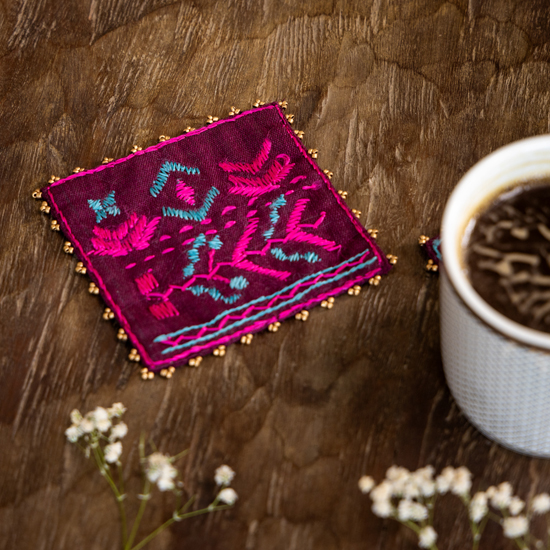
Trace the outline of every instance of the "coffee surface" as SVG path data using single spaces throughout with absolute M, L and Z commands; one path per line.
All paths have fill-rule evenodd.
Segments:
M 468 275 L 475 290 L 492 307 L 509 318 L 528 327 L 550 333 L 550 179 L 530 182 L 502 194 L 477 217 L 465 249 L 465 253 Z

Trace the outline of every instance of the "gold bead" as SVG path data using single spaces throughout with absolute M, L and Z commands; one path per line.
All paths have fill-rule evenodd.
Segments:
M 421 246 L 430 240 L 428 236 L 425 235 L 421 235 L 418 240 L 418 242 Z
M 304 132 L 303 131 L 295 130 L 294 132 L 297 137 L 301 140 L 302 140 L 304 136 Z
M 60 178 L 54 175 L 52 175 L 48 181 L 49 184 L 53 183 L 57 181 L 59 181 Z
M 63 252 L 67 254 L 72 254 L 74 251 L 74 247 L 73 247 L 71 242 L 69 241 L 65 241 L 63 247 Z
M 292 114 L 285 115 L 286 118 L 289 123 L 292 124 L 294 123 L 295 115 L 293 114 Z
M 224 345 L 220 345 L 215 349 L 213 351 L 213 355 L 222 357 L 224 356 L 226 352 L 226 348 Z
M 300 320 L 304 322 L 308 319 L 309 315 L 309 311 L 307 310 L 302 310 L 302 311 L 296 314 L 295 317 L 298 320 Z
M 338 190 L 338 193 L 344 200 L 347 199 L 348 195 L 348 192 L 343 190 Z
M 381 276 L 380 275 L 376 275 L 368 280 L 369 284 L 373 286 L 378 286 L 381 280 Z
M 103 312 L 102 317 L 105 320 L 111 320 L 115 318 L 115 315 L 113 311 L 108 307 L 106 307 Z
M 107 164 L 113 161 L 115 159 L 108 157 L 104 157 L 102 161 L 102 164 Z
M 42 213 L 49 214 L 51 209 L 47 202 L 46 201 L 42 201 L 40 208 L 40 210 Z
M 376 229 L 367 229 L 368 234 L 373 238 L 376 239 L 378 235 L 378 230 Z
M 89 284 L 88 291 L 90 294 L 97 295 L 99 294 L 99 289 L 95 283 L 94 282 L 90 282 Z
M 232 105 L 229 112 L 229 116 L 234 116 L 240 113 L 241 111 L 241 110 L 233 106 Z
M 188 365 L 194 367 L 198 367 L 202 361 L 202 357 L 200 356 L 199 356 L 189 360 Z
M 174 366 L 169 366 L 168 368 L 168 372 L 171 374 L 173 374 L 175 371 L 176 370 Z
M 394 255 L 390 254 L 386 254 L 388 255 L 386 256 L 390 264 L 394 265 L 397 263 L 398 257 Z
M 349 295 L 354 295 L 356 296 L 360 294 L 361 290 L 361 286 L 359 285 L 355 285 L 347 290 Z
M 206 123 L 206 124 L 210 124 L 219 120 L 219 118 L 211 115 L 208 115 L 208 117 Z
M 184 133 L 188 133 L 194 130 L 195 130 L 195 128 L 190 126 L 187 126 L 184 131 Z
M 50 225 L 51 230 L 56 231 L 60 231 L 60 226 L 56 219 L 52 219 Z
M 42 198 L 42 194 L 40 190 L 41 189 L 37 189 L 32 192 L 32 198 L 34 199 L 38 199 Z
M 75 267 L 75 271 L 78 273 L 83 275 L 87 273 L 87 269 L 84 265 L 83 262 L 78 262 Z
M 161 369 L 159 373 L 161 377 L 166 377 L 167 373 L 168 373 L 167 369 Z
M 136 348 L 132 348 L 129 353 L 128 358 L 129 360 L 135 362 L 139 362 L 141 358 Z M 146 373 L 146 369 L 141 369 L 142 375 L 145 371 Z
M 355 217 L 359 219 L 361 216 L 361 211 L 356 209 L 351 209 L 351 211 L 354 215 Z
M 159 144 L 161 142 L 162 142 L 166 141 L 170 139 L 170 136 L 162 135 L 160 135 L 158 139 Z
M 312 158 L 316 159 L 318 156 L 318 150 L 316 149 L 308 149 L 308 153 Z
M 286 109 L 288 106 L 288 102 L 285 100 L 277 102 L 279 106 L 282 110 L 286 110 Z
M 77 167 L 71 172 L 74 174 L 79 173 L 85 171 L 85 168 Z
M 257 108 L 265 105 L 265 102 L 259 99 L 257 99 L 255 103 L 254 102 L 253 107 Z
M 142 150 L 142 147 L 141 147 L 137 145 L 133 145 L 133 146 L 130 151 L 131 153 L 135 153 Z
M 250 334 L 243 335 L 240 340 L 241 344 L 248 345 L 250 345 L 252 341 L 253 337 L 253 335 L 249 333 Z
M 327 169 L 324 169 L 323 172 L 328 178 L 328 179 L 332 179 L 334 173 Z
M 272 323 L 268 326 L 268 330 L 271 332 L 277 332 L 282 323 L 279 322 L 274 322 L 276 323 Z
M 124 329 L 123 328 L 119 328 L 117 334 L 117 339 L 121 341 L 127 341 L 128 337 Z

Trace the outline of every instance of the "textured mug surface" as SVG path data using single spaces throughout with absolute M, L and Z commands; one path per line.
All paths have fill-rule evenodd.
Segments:
M 550 334 L 536 331 L 512 321 L 489 306 L 473 289 L 466 274 L 463 255 L 466 234 L 474 215 L 504 190 L 533 178 L 550 175 L 550 136 L 541 136 L 520 141 L 504 147 L 481 160 L 461 180 L 453 192 L 445 209 L 442 225 L 442 254 L 443 262 L 440 285 L 441 342 L 444 371 L 451 392 L 462 410 L 475 426 L 488 437 L 516 451 L 537 456 L 550 457 Z

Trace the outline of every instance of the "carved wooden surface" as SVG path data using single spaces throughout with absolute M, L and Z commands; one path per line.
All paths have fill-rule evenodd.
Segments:
M 137 448 L 140 431 L 150 432 L 158 448 L 172 454 L 190 448 L 181 465 L 186 489 L 206 505 L 214 494 L 213 471 L 224 462 L 235 468 L 239 502 L 233 510 L 177 523 L 148 547 L 157 550 L 176 548 L 290 550 L 415 549 L 416 538 L 394 522 L 380 520 L 370 512 L 370 499 L 357 491 L 358 478 L 368 472 L 380 480 L 389 466 L 466 465 L 475 473 L 475 488 L 510 479 L 521 496 L 550 489 L 550 462 L 520 456 L 488 441 L 461 415 L 445 384 L 439 349 L 437 275 L 426 273 L 417 242 L 419 234 L 436 235 L 446 199 L 461 175 L 480 158 L 509 141 L 549 131 L 550 17 L 546 0 L 464 0 L 248 1 L 91 0 L 87 2 L 3 1 L 0 5 L 0 167 L 2 198 L 0 213 L 0 549 L 118 549 L 118 517 L 107 487 L 93 466 L 64 439 L 69 412 L 122 401 L 128 408 L 124 460 L 131 490 L 139 491 Z M 399 255 L 399 262 L 378 288 L 368 287 L 357 297 L 339 297 L 333 310 L 314 309 L 307 323 L 287 321 L 276 334 L 259 334 L 250 346 L 232 345 L 224 358 L 206 357 L 199 369 L 182 369 L 170 380 L 141 381 L 136 366 L 126 360 L 128 347 L 116 341 L 113 327 L 101 320 L 102 303 L 87 293 L 87 280 L 74 274 L 76 260 L 62 253 L 62 237 L 53 233 L 30 194 L 53 174 L 66 175 L 76 166 L 93 167 L 105 156 L 123 157 L 134 143 L 150 146 L 160 134 L 179 135 L 187 125 L 202 126 L 208 115 L 225 116 L 231 105 L 247 109 L 257 98 L 288 101 L 306 145 L 320 149 L 319 166 L 334 171 L 334 187 L 349 191 L 348 204 L 361 210 L 364 226 L 379 228 L 378 240 L 385 252 Z M 460 549 L 470 546 L 466 519 L 451 502 L 436 519 L 441 548 Z M 154 499 L 142 525 L 145 533 L 172 514 L 169 495 Z M 512 548 L 495 528 L 487 532 L 484 549 Z

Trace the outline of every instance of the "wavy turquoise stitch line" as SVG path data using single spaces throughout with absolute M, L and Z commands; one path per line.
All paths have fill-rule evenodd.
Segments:
M 320 257 L 316 253 L 312 252 L 307 252 L 303 254 L 295 253 L 289 256 L 280 248 L 273 248 L 269 250 L 273 256 L 282 261 L 289 261 L 294 262 L 303 259 L 310 263 L 314 263 L 320 261 Z
M 328 280 L 318 282 L 290 299 L 275 306 L 262 311 L 253 316 L 247 317 L 206 336 L 201 337 L 189 342 L 163 350 L 162 354 L 170 353 L 174 351 L 195 345 L 200 342 L 207 340 L 213 339 L 230 330 L 265 316 L 282 308 L 294 302 L 298 301 L 312 290 L 339 280 L 344 277 L 353 273 L 358 270 L 364 268 L 378 259 L 375 257 L 367 261 Z
M 231 288 L 241 290 L 247 287 L 249 284 L 248 280 L 245 277 L 241 276 L 237 276 L 233 278 L 232 278 L 229 283 Z
M 278 291 L 268 296 L 263 296 L 237 307 L 221 313 L 209 322 L 203 324 L 186 327 L 174 332 L 157 336 L 153 341 L 160 342 L 169 338 L 173 338 L 192 330 L 204 328 L 215 324 L 226 316 L 234 313 L 263 301 L 267 301 L 293 289 L 297 286 L 306 282 L 318 276 L 339 268 L 354 261 L 371 250 L 367 249 L 362 252 L 335 266 L 329 267 L 321 271 L 313 273 Z M 368 265 L 378 258 L 375 256 L 363 265 Z
M 163 207 L 162 210 L 164 216 L 171 217 L 178 217 L 185 220 L 189 220 L 201 222 L 205 220 L 208 212 L 213 203 L 216 196 L 220 194 L 220 193 L 216 187 L 212 187 L 209 191 L 201 208 L 193 210 L 183 210 L 170 207 Z
M 286 204 L 286 200 L 284 194 L 282 194 L 270 205 L 270 217 L 272 224 L 268 230 L 264 232 L 264 237 L 267 239 L 271 238 L 274 232 L 275 226 L 278 221 L 280 217 L 279 213 L 279 209 Z
M 205 287 L 201 285 L 195 285 L 197 286 L 192 286 L 187 289 L 192 292 L 195 296 L 199 296 L 206 293 L 210 295 L 214 299 L 218 301 L 220 300 L 227 304 L 231 304 L 237 301 L 241 296 L 240 294 L 236 294 L 228 296 L 224 296 L 219 290 L 213 287 Z
M 96 223 L 100 223 L 102 220 L 106 218 L 108 214 L 113 215 L 117 215 L 121 213 L 120 210 L 116 204 L 115 195 L 115 191 L 113 190 L 108 194 L 106 198 L 102 200 L 98 199 L 96 200 L 88 199 L 88 203 L 90 208 L 96 213 Z
M 190 263 L 183 270 L 184 277 L 189 277 L 193 275 L 195 270 L 195 264 L 199 261 L 200 257 L 198 250 L 201 247 L 208 244 L 209 248 L 216 250 L 220 249 L 223 244 L 218 235 L 216 235 L 208 242 L 205 234 L 201 233 L 195 239 L 192 247 L 188 252 L 188 256 Z
M 198 168 L 185 166 L 175 162 L 166 161 L 161 167 L 150 189 L 151 196 L 157 197 L 162 190 L 172 172 L 184 172 L 190 175 L 199 175 L 200 171 Z

